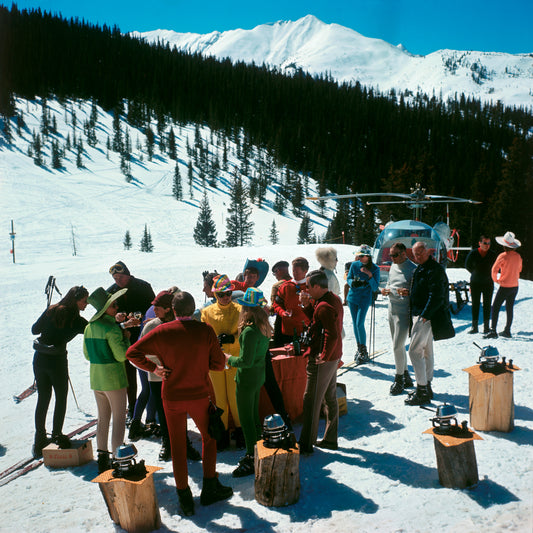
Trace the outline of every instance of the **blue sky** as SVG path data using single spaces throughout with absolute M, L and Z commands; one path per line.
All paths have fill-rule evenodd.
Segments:
M 194 0 L 183 1 L 169 0 L 89 0 L 24 0 L 16 2 L 19 8 L 36 8 L 62 14 L 65 18 L 76 17 L 97 24 L 117 25 L 123 32 L 169 29 L 179 32 L 206 33 L 240 28 L 249 29 L 261 24 L 283 20 L 296 20 L 310 13 L 326 23 L 336 23 L 352 28 L 366 37 L 379 38 L 395 45 L 402 43 L 411 53 L 426 54 L 445 48 L 463 50 L 498 51 L 512 53 L 533 53 L 533 0 L 451 0 L 436 2 L 432 0 L 328 0 L 324 1 L 306 0 L 266 0 L 262 2 Z M 11 1 L 0 0 L 2 4 L 11 7 Z

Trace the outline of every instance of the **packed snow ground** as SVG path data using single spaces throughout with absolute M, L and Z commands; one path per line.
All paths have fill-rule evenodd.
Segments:
M 297 504 L 286 508 L 265 508 L 254 500 L 253 478 L 232 479 L 231 473 L 243 452 L 234 449 L 218 454 L 218 469 L 223 483 L 233 486 L 235 494 L 229 501 L 202 508 L 198 501 L 202 475 L 200 463 L 189 463 L 190 483 L 198 505 L 193 518 L 180 517 L 171 464 L 158 462 L 159 443 L 146 440 L 138 441 L 139 458 L 164 468 L 154 476 L 164 531 L 262 531 L 267 532 L 424 531 L 531 531 L 533 402 L 530 395 L 531 303 L 533 282 L 521 281 L 512 339 L 492 341 L 504 356 L 511 357 L 522 370 L 515 374 L 515 429 L 510 433 L 481 433 L 483 440 L 475 442 L 480 481 L 473 490 L 453 490 L 440 487 L 432 438 L 421 433 L 431 425 L 429 411 L 403 405 L 404 396 L 392 397 L 387 394 L 394 372 L 391 350 L 371 364 L 345 373 L 339 380 L 347 385 L 348 414 L 340 419 L 339 452 L 316 450 L 314 455 L 300 459 L 301 498 Z M 0 471 L 29 454 L 32 442 L 35 395 L 16 406 L 11 398 L 33 382 L 30 327 L 45 306 L 44 286 L 49 274 L 55 274 L 61 291 L 81 282 L 91 289 L 109 284 L 108 266 L 121 257 L 137 276 L 150 281 L 156 291 L 175 284 L 192 292 L 198 302 L 202 302 L 201 271 L 210 268 L 236 275 L 247 257 L 263 257 L 270 263 L 297 255 L 307 256 L 314 267 L 314 245 L 214 250 L 178 246 L 174 252 L 147 254 L 108 249 L 77 257 L 52 253 L 13 266 L 3 260 L 0 279 L 2 328 L 1 347 L 5 369 L 0 378 L 2 427 Z M 77 468 L 53 470 L 42 467 L 0 488 L 4 516 L 0 531 L 116 531 L 97 485 L 89 482 L 98 474 L 95 461 Z M 470 307 L 466 307 L 454 320 L 457 338 L 436 343 L 435 404 L 446 400 L 455 404 L 460 413 L 459 420 L 468 419 L 468 375 L 461 370 L 477 362 L 478 352 L 471 341 L 487 344 L 478 336 L 467 335 Z M 71 430 L 96 415 L 96 404 L 89 386 L 88 365 L 83 356 L 81 335 L 69 344 L 70 375 L 81 409 L 77 409 L 70 394 L 64 431 Z M 376 307 L 376 348 L 390 348 L 385 301 L 379 300 Z M 348 312 L 345 319 L 344 362 L 352 359 L 355 343 Z M 352 258 L 353 247 L 338 247 L 341 263 Z M 465 279 L 465 270 L 449 270 L 450 279 Z M 199 448 L 199 435 L 191 423 L 193 442 Z M 274 279 L 269 275 L 263 286 L 267 291 Z M 89 318 L 93 312 L 89 306 L 84 315 Z
M 511 433 L 480 433 L 484 440 L 475 442 L 480 481 L 473 490 L 453 490 L 440 487 L 432 438 L 421 433 L 431 425 L 429 411 L 403 405 L 404 396 L 392 397 L 388 394 L 394 371 L 386 313 L 386 302 L 380 299 L 376 307 L 376 348 L 390 348 L 375 363 L 348 372 L 339 380 L 347 386 L 348 414 L 340 419 L 338 452 L 319 450 L 300 461 L 301 496 L 298 504 L 285 508 L 265 508 L 254 500 L 253 478 L 233 479 L 231 473 L 243 452 L 231 449 L 218 455 L 218 469 L 222 482 L 235 488 L 232 499 L 203 508 L 198 501 L 202 475 L 200 463 L 189 463 L 190 484 L 197 503 L 196 516 L 186 519 L 179 515 L 171 464 L 158 462 L 159 442 L 138 441 L 139 458 L 164 468 L 154 476 L 164 531 L 197 532 L 255 531 L 289 533 L 362 531 L 413 532 L 532 531 L 533 405 L 530 390 L 533 282 L 521 281 L 515 312 L 514 337 L 490 342 L 522 369 L 514 374 L 515 428 Z M 128 186 L 118 171 L 117 159 L 106 160 L 104 150 L 93 150 L 86 169 L 77 171 L 70 161 L 63 172 L 38 169 L 26 155 L 26 145 L 19 141 L 13 149 L 0 147 L 0 227 L 4 233 L 3 251 L 0 255 L 0 350 L 3 366 L 0 382 L 0 472 L 31 453 L 36 395 L 15 406 L 12 397 L 33 383 L 31 326 L 46 306 L 44 288 L 49 275 L 55 275 L 60 291 L 81 283 L 91 290 L 112 283 L 107 269 L 118 259 L 125 261 L 134 275 L 150 282 L 156 292 L 175 284 L 193 294 L 199 304 L 203 302 L 201 271 L 215 269 L 233 276 L 242 270 L 246 258 L 265 258 L 269 263 L 304 255 L 315 268 L 314 245 L 295 246 L 299 221 L 289 217 L 277 217 L 281 245 L 268 245 L 268 232 L 274 213 L 268 208 L 252 212 L 257 232 L 253 247 L 204 249 L 193 244 L 192 229 L 197 219 L 197 202 L 177 202 L 170 197 L 169 186 L 158 189 L 174 168 L 160 159 L 133 174 L 142 178 Z M 110 518 L 97 485 L 89 482 L 98 474 L 95 461 L 77 468 L 53 470 L 42 467 L 0 488 L 2 532 L 119 531 Z M 462 370 L 476 363 L 480 351 L 471 343 L 488 344 L 481 337 L 468 335 L 470 306 L 454 318 L 457 337 L 436 344 L 435 402 L 452 401 L 460 412 L 459 420 L 468 419 L 468 375 Z M 89 384 L 89 367 L 82 353 L 82 340 L 80 336 L 69 344 L 70 375 L 81 410 L 70 395 L 64 430 L 69 431 L 96 415 L 96 405 Z M 348 310 L 345 319 L 344 362 L 351 361 L 356 347 Z M 149 255 L 136 250 L 145 221 L 151 230 L 156 250 Z M 212 200 L 216 223 L 227 208 L 227 189 L 213 191 Z M 354 247 L 338 245 L 339 267 L 353 258 Z M 16 232 L 16 264 L 12 260 L 8 235 L 13 218 Z M 121 243 L 126 229 L 131 229 L 135 248 L 124 252 Z M 468 279 L 466 270 L 448 270 L 450 280 Z M 76 234 L 77 256 L 72 256 L 71 227 Z M 274 280 L 270 274 L 262 285 L 267 295 Z M 190 425 L 194 443 L 199 448 L 199 433 Z M 83 315 L 89 318 L 94 312 L 89 306 Z

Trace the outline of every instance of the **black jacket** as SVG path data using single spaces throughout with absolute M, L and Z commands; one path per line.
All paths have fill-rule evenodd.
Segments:
M 39 339 L 33 343 L 35 350 L 45 354 L 62 355 L 67 355 L 66 344 L 70 341 L 77 335 L 83 333 L 85 328 L 88 323 L 86 319 L 76 314 L 61 328 L 56 325 L 52 315 L 59 312 L 69 312 L 64 310 L 58 310 L 57 308 L 52 310 L 46 309 L 32 327 L 31 331 L 35 335 L 40 334 Z
M 451 319 L 449 305 L 448 280 L 444 268 L 431 257 L 424 263 L 419 265 L 415 271 L 412 280 L 410 295 L 410 302 L 411 316 L 419 316 L 431 321 L 431 324 L 434 340 L 440 340 L 454 337 L 455 333 Z
M 127 292 L 117 299 L 118 307 L 119 312 L 129 313 L 139 311 L 144 315 L 150 306 L 155 297 L 154 291 L 149 283 L 143 280 L 131 276 L 127 286 Z M 130 328 L 131 334 L 131 343 L 138 339 L 140 332 L 140 327 L 138 328 Z M 106 290 L 110 293 L 113 294 L 121 288 L 115 283 Z
M 493 286 L 493 281 L 491 275 L 491 269 L 497 257 L 497 253 L 490 249 L 484 257 L 480 255 L 478 248 L 469 252 L 465 262 L 465 267 L 471 274 L 470 284 Z

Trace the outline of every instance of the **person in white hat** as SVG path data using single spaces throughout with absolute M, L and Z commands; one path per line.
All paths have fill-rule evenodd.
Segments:
M 498 243 L 503 246 L 504 250 L 497 258 L 492 268 L 491 274 L 494 282 L 500 285 L 493 303 L 491 317 L 491 330 L 483 337 L 491 339 L 499 337 L 496 331 L 498 316 L 502 305 L 505 301 L 507 319 L 506 325 L 504 329 L 499 335 L 506 338 L 511 338 L 511 327 L 513 319 L 513 313 L 514 303 L 518 292 L 519 276 L 522 269 L 522 258 L 515 250 L 521 246 L 521 242 L 516 238 L 514 233 L 508 231 L 502 236 L 498 236 L 495 238 Z

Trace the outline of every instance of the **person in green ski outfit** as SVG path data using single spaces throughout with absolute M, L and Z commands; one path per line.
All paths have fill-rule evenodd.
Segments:
M 233 472 L 233 477 L 242 477 L 254 474 L 254 448 L 256 443 L 261 437 L 262 430 L 259 415 L 259 403 L 260 391 L 265 379 L 265 358 L 272 333 L 272 329 L 268 320 L 268 315 L 263 308 L 267 303 L 262 291 L 253 287 L 249 287 L 242 298 L 236 301 L 242 306 L 239 318 L 239 336 L 240 352 L 239 356 L 225 355 L 228 366 L 237 367 L 236 382 L 236 393 L 237 407 L 246 445 L 246 455 L 239 461 L 239 465 Z

